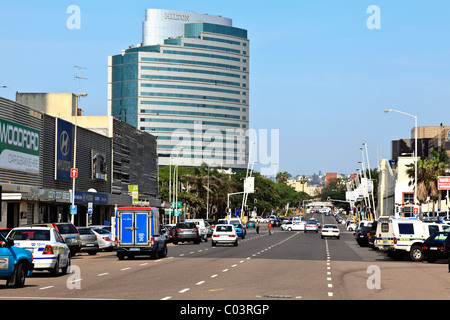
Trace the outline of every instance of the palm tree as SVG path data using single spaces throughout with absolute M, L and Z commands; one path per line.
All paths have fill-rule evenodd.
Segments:
M 287 183 L 287 181 L 290 176 L 290 174 L 286 171 L 282 172 L 278 172 L 276 176 L 276 178 L 279 184 L 280 183 Z
M 304 192 L 304 187 L 307 182 L 307 178 L 303 175 L 300 179 L 300 183 L 302 184 L 302 192 Z
M 444 148 L 438 151 L 431 149 L 429 158 L 422 158 L 417 161 L 417 199 L 421 205 L 423 203 L 429 198 L 433 204 L 432 209 L 434 219 L 435 216 L 435 202 L 441 199 L 441 193 L 438 189 L 437 184 L 437 177 L 447 175 L 446 171 L 450 166 L 449 158 Z M 408 185 L 414 184 L 415 169 L 413 164 L 409 164 L 406 172 L 411 180 Z M 419 210 L 421 210 L 421 206 Z

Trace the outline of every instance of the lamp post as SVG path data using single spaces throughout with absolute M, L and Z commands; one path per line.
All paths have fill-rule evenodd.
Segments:
M 386 113 L 391 112 L 395 112 L 403 114 L 414 118 L 415 122 L 415 134 L 414 132 L 415 140 L 415 149 L 414 154 L 415 172 L 414 191 L 414 206 L 418 203 L 417 196 L 417 166 L 418 158 L 417 160 L 418 155 L 417 150 L 417 116 L 412 115 L 404 112 L 392 109 L 385 109 L 384 112 Z
M 366 156 L 368 164 L 369 178 L 370 183 L 372 183 L 371 172 L 369 159 L 368 152 L 367 143 L 363 142 L 362 144 L 365 146 Z M 375 209 L 374 194 L 374 189 L 375 185 L 373 182 L 372 187 L 372 191 L 371 189 L 372 196 L 372 200 L 373 208 L 374 212 L 373 212 L 375 215 L 376 207 Z

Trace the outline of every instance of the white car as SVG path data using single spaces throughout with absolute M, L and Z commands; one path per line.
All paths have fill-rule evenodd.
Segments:
M 228 224 L 217 224 L 212 235 L 211 242 L 212 242 L 212 246 L 216 246 L 216 244 L 232 244 L 235 246 L 239 245 L 238 244 L 238 238 L 234 225 Z
M 99 246 L 99 250 L 112 251 L 113 249 L 113 245 L 112 234 L 108 231 L 106 229 L 96 228 L 91 228 L 91 229 L 97 237 L 98 244 Z
M 292 226 L 292 221 L 284 221 L 281 226 L 281 230 L 285 231 L 289 230 L 287 229 Z
M 306 222 L 300 221 L 296 221 L 289 225 L 288 225 L 286 230 L 289 231 L 305 231 L 306 227 Z
M 13 239 L 15 246 L 30 250 L 33 254 L 34 270 L 49 270 L 53 276 L 58 276 L 61 268 L 64 274 L 70 272 L 70 249 L 64 242 L 63 238 L 56 229 L 49 227 L 19 227 L 12 229 L 8 235 L 8 238 Z
M 334 224 L 325 224 L 322 229 L 321 232 L 321 236 L 322 240 L 324 237 L 335 237 L 338 239 L 340 239 L 340 230 L 338 226 Z
M 354 222 L 350 222 L 347 227 L 348 232 L 349 231 L 353 231 L 356 230 L 356 224 Z

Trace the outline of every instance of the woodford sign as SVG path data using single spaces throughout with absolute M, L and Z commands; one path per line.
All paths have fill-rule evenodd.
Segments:
M 39 174 L 39 161 L 40 131 L 11 122 L 6 120 L 0 119 L 0 168 L 17 171 Z

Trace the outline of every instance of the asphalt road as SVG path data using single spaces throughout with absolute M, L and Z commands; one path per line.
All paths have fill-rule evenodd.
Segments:
M 341 239 L 321 239 L 320 233 L 287 231 L 276 228 L 274 234 L 269 235 L 265 225 L 258 236 L 253 228 L 247 231 L 247 238 L 239 240 L 239 246 L 211 246 L 211 241 L 194 244 L 169 245 L 167 258 L 154 260 L 143 257 L 118 261 L 114 253 L 99 252 L 95 257 L 80 253 L 72 259 L 72 274 L 52 277 L 46 272 L 36 272 L 26 280 L 24 288 L 14 289 L 0 283 L 0 300 L 69 300 L 73 299 L 92 300 L 124 299 L 129 300 L 171 300 L 182 301 L 235 300 L 255 303 L 259 301 L 346 300 L 414 300 L 418 299 L 445 300 L 450 298 L 450 276 L 445 260 L 430 264 L 426 262 L 393 261 L 380 252 L 357 245 L 352 233 L 345 231 L 341 225 Z M 325 223 L 335 223 L 333 216 L 316 215 Z

